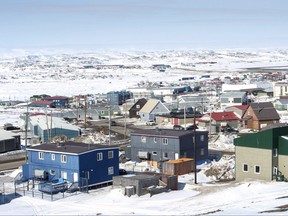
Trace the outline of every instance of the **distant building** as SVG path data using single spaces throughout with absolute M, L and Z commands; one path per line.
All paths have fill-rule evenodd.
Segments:
M 0 153 L 2 153 L 16 150 L 20 150 L 21 148 L 21 144 L 20 135 L 17 134 L 9 131 L 0 130 Z

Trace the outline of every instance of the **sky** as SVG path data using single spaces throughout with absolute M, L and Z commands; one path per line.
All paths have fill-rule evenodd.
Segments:
M 134 49 L 139 50 L 156 49 L 197 49 L 226 48 L 282 48 L 288 46 L 287 30 L 288 16 L 288 1 L 284 0 L 167 0 L 147 0 L 143 1 L 135 0 L 43 0 L 1 0 L 0 11 L 0 49 L 22 49 L 57 48 L 92 49 Z

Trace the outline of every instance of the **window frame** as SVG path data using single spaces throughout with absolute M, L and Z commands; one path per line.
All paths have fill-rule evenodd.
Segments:
M 67 155 L 61 154 L 61 163 L 67 163 Z
M 40 151 L 39 153 L 38 151 L 38 159 L 40 160 L 44 160 L 44 152 Z
M 108 167 L 108 175 L 114 175 L 114 167 L 112 166 L 110 167 Z
M 249 168 L 248 164 L 244 163 L 243 163 L 242 167 L 242 171 L 245 172 L 249 172 Z M 248 170 L 245 170 L 245 166 L 247 169 Z
M 56 156 L 53 152 L 51 155 L 51 160 L 54 161 L 55 161 L 56 157 Z
M 254 165 L 254 173 L 257 174 L 261 174 L 261 166 L 259 165 Z M 258 167 L 259 171 L 257 173 L 257 169 Z
M 162 138 L 162 144 L 164 145 L 168 145 L 168 138 Z
M 141 136 L 141 143 L 146 143 L 146 136 Z
M 115 151 L 111 150 L 109 151 L 108 152 L 108 159 L 110 159 L 114 158 L 114 152 Z
M 97 155 L 97 161 L 102 161 L 103 159 L 103 153 L 102 152 L 98 152 Z

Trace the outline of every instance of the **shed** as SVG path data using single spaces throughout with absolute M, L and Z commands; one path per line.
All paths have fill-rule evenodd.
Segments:
M 194 159 L 188 158 L 183 158 L 175 160 L 170 160 L 166 162 L 163 163 L 163 173 L 170 175 L 182 175 L 193 172 L 194 170 Z

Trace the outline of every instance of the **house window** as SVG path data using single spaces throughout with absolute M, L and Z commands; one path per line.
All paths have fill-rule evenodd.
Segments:
M 114 158 L 113 157 L 113 151 L 108 151 L 108 159 Z
M 101 114 L 104 115 L 105 113 L 105 111 L 101 111 Z
M 168 158 L 168 152 L 163 152 L 163 158 L 166 158 L 164 159 Z
M 65 155 L 61 155 L 61 161 L 62 163 L 66 163 L 67 161 L 67 156 Z
M 67 172 L 65 171 L 61 171 L 61 178 L 66 179 L 67 179 Z
M 55 158 L 55 154 L 51 154 L 51 160 L 53 160 L 54 162 Z
M 97 161 L 99 161 L 103 160 L 103 154 L 101 153 L 97 153 Z
M 162 138 L 162 144 L 167 145 L 168 145 L 168 139 L 166 138 Z
M 202 141 L 203 142 L 205 137 L 203 136 L 205 135 L 201 135 L 200 137 L 200 141 Z
M 243 172 L 248 172 L 248 164 L 243 164 Z
M 279 149 L 275 148 L 273 150 L 273 157 L 277 157 L 278 155 L 278 150 Z
M 153 140 L 155 144 L 156 142 L 157 144 L 157 138 L 155 136 Z
M 153 150 L 152 155 L 157 155 L 157 153 L 158 152 L 154 151 Z
M 145 136 L 141 136 L 141 141 L 142 143 L 146 143 L 146 137 Z
M 44 152 L 39 152 L 38 156 L 40 160 L 44 160 Z
M 139 109 L 140 107 L 139 103 L 138 105 L 137 103 L 136 108 Z
M 256 174 L 260 174 L 260 166 L 259 165 L 255 165 L 255 172 Z
M 57 174 L 56 173 L 56 171 L 54 170 L 50 170 L 50 174 L 53 175 Z
M 136 115 L 139 115 L 139 111 L 138 112 L 137 110 Z
M 273 175 L 278 175 L 278 170 L 277 166 L 274 166 L 273 169 Z
M 114 173 L 114 167 L 108 167 L 108 175 L 113 175 Z
M 205 153 L 205 150 L 206 149 L 202 148 L 200 150 L 200 154 L 202 157 Z

